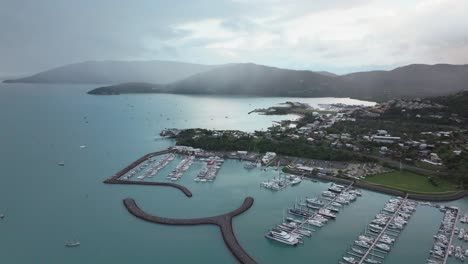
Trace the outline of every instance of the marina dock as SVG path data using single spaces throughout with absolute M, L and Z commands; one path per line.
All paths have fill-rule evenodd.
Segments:
M 168 225 L 204 225 L 208 224 L 213 225 L 217 225 L 220 229 L 224 242 L 234 256 L 240 263 L 247 264 L 255 264 L 256 262 L 241 246 L 237 240 L 232 228 L 232 219 L 246 211 L 253 205 L 254 199 L 248 196 L 240 207 L 228 213 L 216 216 L 201 218 L 183 219 L 165 218 L 149 214 L 140 209 L 134 200 L 130 198 L 127 198 L 123 200 L 124 205 L 130 213 L 136 217 L 149 222 Z
M 319 210 L 315 212 L 311 215 L 311 216 L 307 218 L 298 225 L 292 232 L 294 232 L 306 225 L 306 222 L 307 224 L 309 220 L 311 220 L 319 214 Z M 339 196 L 337 194 L 337 196 L 328 201 L 323 207 L 324 208 L 326 208 L 336 201 L 336 200 Z M 352 187 L 353 183 L 352 183 L 346 187 L 342 192 L 346 192 Z
M 460 214 L 458 209 L 457 208 L 456 212 L 454 225 L 453 225 L 450 238 L 449 241 L 448 246 L 452 245 L 453 237 L 455 233 L 455 230 L 456 224 L 458 221 L 459 216 Z M 447 264 L 448 259 L 449 255 L 449 250 L 447 249 L 445 253 L 444 259 L 443 260 L 443 264 Z
M 160 151 L 147 154 L 140 158 L 135 161 L 104 181 L 104 183 L 109 184 L 121 184 L 134 185 L 157 186 L 161 186 L 172 187 L 178 189 L 184 193 L 188 197 L 192 197 L 192 192 L 187 188 L 181 185 L 173 183 L 163 182 L 154 182 L 129 180 L 121 179 L 121 177 L 136 167 L 143 162 L 153 157 L 170 153 L 172 153 L 172 150 L 168 149 L 166 150 Z
M 342 258 L 346 263 L 359 264 L 367 263 L 370 264 L 381 264 L 396 242 L 397 239 L 415 211 L 417 206 L 416 202 L 408 199 L 408 194 L 404 197 L 398 197 L 392 198 L 387 202 L 383 208 L 368 225 L 364 233 L 360 234 L 349 249 Z
M 393 221 L 395 218 L 399 213 L 403 205 L 405 205 L 405 203 L 407 200 L 408 195 L 405 196 L 405 197 L 400 203 L 398 207 L 395 211 L 394 213 L 383 228 L 382 227 L 381 231 L 374 240 L 370 247 L 369 247 L 365 253 L 361 258 L 358 263 L 359 264 L 361 264 L 365 262 L 367 257 L 374 249 L 376 244 L 379 243 L 380 243 L 380 239 L 385 233 L 389 226 Z
M 352 184 L 345 186 L 333 184 L 326 191 L 322 192 L 322 198 L 317 198 L 319 197 L 301 199 L 298 203 L 296 198 L 296 201 L 293 208 L 289 208 L 288 212 L 292 217 L 285 217 L 283 214 L 283 222 L 270 229 L 265 235 L 266 238 L 288 245 L 293 246 L 304 243 L 303 237 L 311 237 L 313 233 L 317 231 L 316 227 L 321 228 L 330 220 L 338 218 L 336 214 L 347 205 L 356 200 L 358 196 L 362 195 L 359 190 L 349 190 L 352 188 Z M 299 219 L 294 217 L 300 217 Z
M 168 149 L 160 151 L 149 153 L 143 156 L 121 170 L 119 171 L 104 182 L 104 183 L 108 183 L 106 181 L 111 180 L 116 180 L 118 179 L 140 164 L 148 159 L 153 158 L 151 157 L 167 154 L 172 152 L 172 150 Z

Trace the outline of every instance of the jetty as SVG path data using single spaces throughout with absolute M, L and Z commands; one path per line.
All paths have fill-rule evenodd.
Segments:
M 310 227 L 323 227 L 328 221 L 337 217 L 334 213 L 338 213 L 342 207 L 356 200 L 357 196 L 362 195 L 360 191 L 354 189 L 350 191 L 352 184 L 348 186 L 344 186 L 332 184 L 328 191 L 322 192 L 323 199 L 316 197 L 310 199 L 306 197 L 305 200 L 296 201 L 293 208 L 289 208 L 287 212 L 294 217 L 285 217 L 283 214 L 283 222 L 270 230 L 265 235 L 265 237 L 271 240 L 293 246 L 304 243 L 303 237 L 311 237 L 313 232 L 317 231 L 316 229 Z M 300 217 L 300 219 L 294 218 L 296 217 Z M 329 190 L 335 190 L 333 192 Z
M 181 191 L 188 197 L 192 197 L 192 193 L 189 189 L 184 186 L 178 184 L 166 182 L 144 181 L 138 181 L 122 179 L 120 178 L 143 162 L 153 157 L 170 153 L 173 151 L 169 149 L 165 150 L 156 152 L 149 153 L 140 158 L 133 162 L 104 181 L 104 183 L 109 184 L 119 184 L 134 185 L 155 186 L 159 186 L 172 187 L 177 189 Z
M 391 217 L 387 222 L 385 226 L 381 229 L 380 233 L 379 233 L 365 253 L 361 258 L 358 263 L 359 264 L 361 264 L 365 262 L 367 257 L 374 249 L 376 244 L 379 243 L 379 242 L 381 238 L 385 233 L 385 232 L 393 221 L 398 215 L 402 207 L 406 204 L 407 198 L 408 195 L 407 194 L 403 200 L 402 200 L 397 208 Z
M 455 232 L 456 222 L 457 224 L 460 213 L 459 215 L 459 209 L 454 209 L 455 213 L 455 220 L 453 225 L 452 226 L 451 234 L 450 237 L 448 245 L 450 247 L 451 244 L 452 246 L 453 237 Z M 448 259 L 449 255 L 449 250 L 447 249 L 444 256 L 443 263 L 443 264 L 447 264 Z
M 105 181 L 113 180 L 117 180 L 118 179 L 136 167 L 143 162 L 155 156 L 157 156 L 167 154 L 172 152 L 172 150 L 168 149 L 160 151 L 149 153 L 145 155 L 133 162 L 132 163 L 116 173 L 117 174 L 112 175 L 108 180 L 104 181 L 104 183 L 109 183 Z
M 248 254 L 241 246 L 237 240 L 232 227 L 232 219 L 246 211 L 253 205 L 254 199 L 248 196 L 240 207 L 228 213 L 210 217 L 186 219 L 178 219 L 161 217 L 149 214 L 139 208 L 134 199 L 131 198 L 127 198 L 123 200 L 124 205 L 129 212 L 136 217 L 146 221 L 159 224 L 172 225 L 217 225 L 220 229 L 224 242 L 233 255 L 240 263 L 247 264 L 253 264 L 257 262 L 251 257 Z
M 381 212 L 379 212 L 368 226 L 363 234 L 359 235 L 357 240 L 355 240 L 353 246 L 350 247 L 351 251 L 346 252 L 342 259 L 348 263 L 358 264 L 369 263 L 382 263 L 386 256 L 391 250 L 397 239 L 415 211 L 417 206 L 416 202 L 408 199 L 408 194 L 404 197 L 396 197 L 389 200 L 384 207 Z
M 307 218 L 298 225 L 293 231 L 293 232 L 296 231 L 301 228 L 309 222 L 309 220 L 311 220 L 318 215 L 320 211 L 316 211 L 316 212 L 311 215 L 311 216 Z M 339 196 L 337 194 L 337 196 L 329 200 L 323 207 L 324 208 L 326 208 L 336 201 Z M 352 183 L 346 187 L 342 192 L 346 192 L 352 187 L 353 183 Z

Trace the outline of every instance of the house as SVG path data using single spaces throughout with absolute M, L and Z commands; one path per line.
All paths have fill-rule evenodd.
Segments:
M 388 134 L 389 133 L 385 130 L 377 130 L 377 131 L 376 135 L 379 136 L 387 136 Z
M 311 173 L 314 169 L 313 167 L 305 166 L 298 166 L 297 169 L 302 172 L 304 172 Z
M 390 144 L 400 140 L 401 139 L 400 137 L 384 136 L 372 136 L 372 140 L 373 142 L 384 143 L 388 143 Z

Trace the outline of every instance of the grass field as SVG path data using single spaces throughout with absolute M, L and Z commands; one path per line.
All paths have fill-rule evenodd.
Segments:
M 439 178 L 435 178 L 439 186 L 435 186 L 429 182 L 428 178 L 425 176 L 417 174 L 407 171 L 395 171 L 393 172 L 385 173 L 369 176 L 365 180 L 367 182 L 387 187 L 404 191 L 408 192 L 421 193 L 445 193 L 449 192 L 456 191 L 455 186 L 451 183 Z

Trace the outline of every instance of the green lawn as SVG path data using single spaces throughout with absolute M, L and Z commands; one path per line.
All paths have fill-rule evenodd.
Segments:
M 439 178 L 435 178 L 439 186 L 435 186 L 431 184 L 426 176 L 421 175 L 417 174 L 407 171 L 393 171 L 395 172 L 384 173 L 366 177 L 365 181 L 375 184 L 384 186 L 400 190 L 409 192 L 422 193 L 444 193 L 449 192 L 456 191 L 455 186 L 449 182 L 446 181 Z

